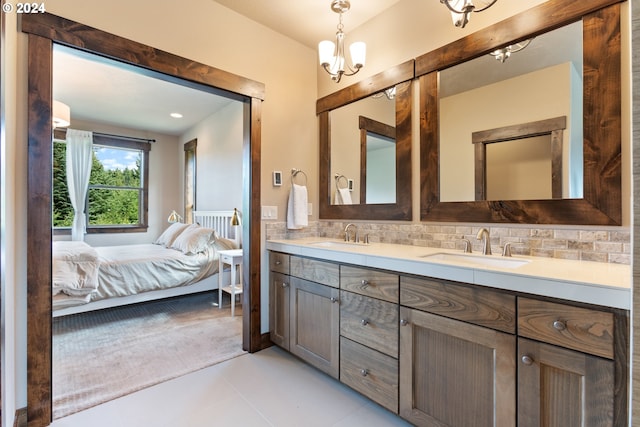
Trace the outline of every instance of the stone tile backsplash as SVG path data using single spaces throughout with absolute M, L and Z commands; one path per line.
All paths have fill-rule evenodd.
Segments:
M 478 230 L 483 227 L 490 229 L 492 251 L 497 254 L 502 252 L 503 245 L 508 242 L 512 242 L 512 253 L 521 255 L 625 264 L 630 264 L 631 256 L 631 234 L 629 228 L 597 228 L 581 229 L 576 227 L 570 228 L 540 228 L 528 226 L 487 225 L 477 224 L 397 223 L 377 223 L 352 221 L 357 225 L 361 238 L 368 234 L 371 242 L 391 243 L 448 249 L 464 249 L 463 239 L 468 239 L 472 243 L 473 252 L 481 252 L 481 243 L 476 237 Z M 265 221 L 266 239 L 290 239 L 308 237 L 344 238 L 344 228 L 350 222 L 344 221 L 323 221 L 309 222 L 309 227 L 299 230 L 287 230 L 285 222 L 275 222 Z

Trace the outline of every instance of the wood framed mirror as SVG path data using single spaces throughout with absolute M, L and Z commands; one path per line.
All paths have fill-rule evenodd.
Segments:
M 580 2 L 568 2 L 560 0 L 550 0 L 542 4 L 422 56 L 416 59 L 416 75 L 420 81 L 421 221 L 549 224 L 622 225 L 621 167 L 621 74 L 620 7 L 618 0 L 591 0 Z M 440 154 L 446 141 L 440 140 L 442 133 L 440 127 L 442 116 L 439 100 L 439 72 L 517 42 L 533 38 L 576 22 L 581 23 L 583 39 L 582 64 L 582 147 L 583 169 L 581 198 L 521 200 L 441 201 L 442 178 L 440 172 L 442 165 Z
M 411 118 L 412 80 L 414 76 L 414 61 L 411 60 L 318 100 L 315 108 L 319 118 L 320 147 L 319 166 L 319 215 L 320 219 L 411 220 Z M 387 128 L 395 127 L 395 175 L 384 181 L 395 189 L 395 200 L 361 204 L 361 200 L 373 199 L 371 190 L 366 196 L 366 181 L 376 181 L 371 175 L 377 168 L 367 166 L 367 178 L 362 181 L 362 152 L 360 116 L 367 116 L 372 121 L 385 124 Z M 361 107 L 363 102 L 392 102 L 391 123 L 385 121 Z M 342 190 L 345 182 L 351 180 L 355 183 L 348 197 L 351 203 L 336 202 L 337 183 L 336 175 L 341 176 Z M 342 110 L 350 110 L 345 120 L 339 119 L 337 115 Z M 337 138 L 335 134 L 347 134 L 351 136 Z M 354 146 L 353 150 L 348 151 L 347 146 Z M 365 198 L 361 199 L 363 193 Z

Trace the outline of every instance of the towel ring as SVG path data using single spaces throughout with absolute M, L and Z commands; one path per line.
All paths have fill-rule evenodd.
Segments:
M 305 172 L 299 169 L 293 168 L 291 170 L 292 185 L 294 182 L 294 180 L 296 176 L 300 173 L 304 176 L 304 184 L 306 187 L 308 178 Z
M 336 182 L 336 188 L 341 189 L 348 189 L 348 180 L 344 175 L 336 173 L 334 177 Z M 344 187 L 341 188 L 339 184 L 340 184 L 340 179 L 344 179 L 346 183 Z

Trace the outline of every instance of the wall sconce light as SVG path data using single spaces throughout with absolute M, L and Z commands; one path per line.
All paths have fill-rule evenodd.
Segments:
M 354 75 L 365 65 L 366 51 L 366 44 L 363 42 L 355 42 L 350 45 L 350 51 L 353 68 L 347 64 L 345 69 L 345 62 L 344 41 L 345 35 L 343 31 L 342 14 L 350 9 L 350 2 L 346 0 L 333 0 L 331 4 L 332 11 L 339 14 L 339 22 L 337 26 L 336 39 L 336 44 L 329 40 L 321 41 L 318 46 L 320 64 L 336 83 L 340 82 L 343 75 L 350 76 Z
M 67 127 L 70 125 L 70 107 L 62 102 L 54 100 L 52 106 L 52 121 L 54 129 L 56 128 Z
M 172 210 L 172 211 L 167 219 L 168 222 L 171 223 L 175 223 L 180 222 L 182 221 L 182 217 L 174 210 Z
M 469 21 L 472 12 L 480 12 L 485 10 L 492 6 L 498 0 L 440 0 L 441 3 L 445 5 L 450 11 L 453 23 L 457 27 L 464 28 Z

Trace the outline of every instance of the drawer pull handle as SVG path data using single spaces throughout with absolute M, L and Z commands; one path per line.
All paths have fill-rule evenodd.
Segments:
M 282 282 L 282 287 L 284 288 L 288 287 L 288 283 L 284 282 Z
M 557 320 L 553 322 L 553 328 L 559 331 L 562 331 L 566 329 L 566 323 L 562 321 L 558 320 Z
M 366 288 L 366 287 L 370 286 L 368 285 L 370 284 L 368 280 L 364 279 L 362 279 L 361 282 L 362 286 Z
M 331 297 L 330 300 L 333 304 L 334 303 L 338 302 L 338 298 L 334 297 Z
M 528 355 L 523 355 L 521 359 L 522 363 L 526 365 L 532 365 L 533 363 L 533 359 Z
M 361 323 L 363 326 L 367 326 L 369 324 L 369 320 L 365 319 L 363 319 L 362 318 Z
M 275 265 L 280 265 L 283 263 L 279 260 L 276 260 L 275 263 Z
M 366 369 L 361 369 L 360 372 L 362 376 L 366 377 L 369 373 L 370 372 Z
M 409 322 L 407 321 L 409 320 L 403 319 L 400 320 L 400 325 L 403 326 L 407 326 Z

